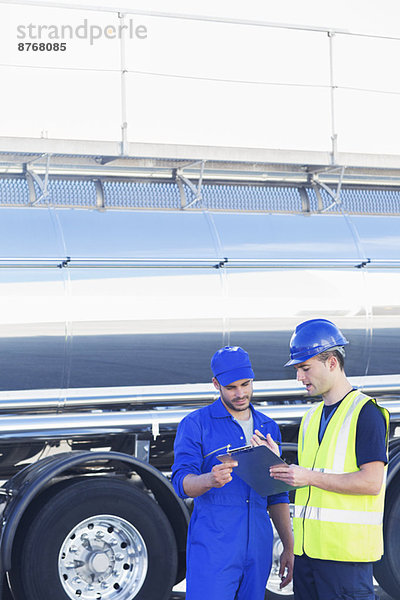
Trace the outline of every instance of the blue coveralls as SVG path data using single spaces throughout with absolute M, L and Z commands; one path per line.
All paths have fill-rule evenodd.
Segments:
M 233 472 L 231 481 L 221 488 L 214 488 L 194 499 L 194 508 L 189 527 L 187 550 L 186 600 L 263 600 L 272 560 L 272 527 L 267 510 L 267 505 L 288 502 L 288 494 L 284 493 L 265 498 L 260 496 Z M 175 442 L 175 460 L 172 470 L 172 484 L 180 497 L 187 498 L 182 485 L 183 479 L 189 474 L 198 475 L 209 472 L 215 464 L 220 464 L 216 455 L 224 453 L 226 446 L 239 447 L 245 445 L 245 437 L 241 427 L 219 400 L 188 415 L 179 425 Z M 269 432 L 274 440 L 280 440 L 279 428 L 275 422 L 250 406 L 253 416 L 254 430 L 259 429 L 265 437 Z

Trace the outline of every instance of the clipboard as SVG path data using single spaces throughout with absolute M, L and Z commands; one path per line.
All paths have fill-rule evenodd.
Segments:
M 264 445 L 259 446 L 246 446 L 228 450 L 227 454 L 218 455 L 216 458 L 222 462 L 232 459 L 238 462 L 238 466 L 234 468 L 235 473 L 261 496 L 267 496 L 283 492 L 298 489 L 285 483 L 272 478 L 269 473 L 270 466 L 278 464 L 287 464 L 281 458 Z

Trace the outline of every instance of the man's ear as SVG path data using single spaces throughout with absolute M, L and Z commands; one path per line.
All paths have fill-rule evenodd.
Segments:
M 337 357 L 333 355 L 332 354 L 329 358 L 329 367 L 331 371 L 340 366 Z
M 220 390 L 220 385 L 218 381 L 214 376 L 212 379 L 212 383 L 213 382 L 215 388 L 218 390 Z

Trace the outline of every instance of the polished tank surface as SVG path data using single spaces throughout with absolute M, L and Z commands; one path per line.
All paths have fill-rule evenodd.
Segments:
M 148 386 L 204 383 L 210 381 L 209 357 L 224 344 L 241 345 L 249 351 L 258 381 L 289 379 L 293 374 L 282 366 L 287 361 L 289 338 L 296 324 L 309 318 L 322 317 L 334 320 L 349 339 L 346 364 L 348 376 L 396 374 L 400 372 L 400 360 L 395 350 L 400 330 L 400 216 L 328 214 L 285 214 L 209 211 L 58 209 L 50 207 L 0 208 L 0 309 L 1 390 L 58 390 L 61 398 L 67 388 L 103 388 L 115 386 Z
M 82 209 L 57 209 L 56 213 L 63 235 L 67 255 L 79 258 L 162 258 L 215 258 L 217 253 L 214 245 L 208 213 L 195 213 L 172 211 L 107 210 L 103 211 Z
M 220 237 L 222 249 L 226 252 L 228 256 L 247 258 L 264 258 L 280 260 L 285 259 L 343 259 L 356 258 L 358 254 L 358 249 L 347 217 L 342 215 L 300 214 L 286 214 L 230 213 L 226 214 L 214 213 L 212 217 Z

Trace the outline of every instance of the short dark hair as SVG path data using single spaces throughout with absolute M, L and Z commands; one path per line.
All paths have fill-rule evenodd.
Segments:
M 320 361 L 325 362 L 332 356 L 334 356 L 338 361 L 341 370 L 343 371 L 344 369 L 344 357 L 342 353 L 338 350 L 336 349 L 334 350 L 327 350 L 321 353 L 316 356 Z

